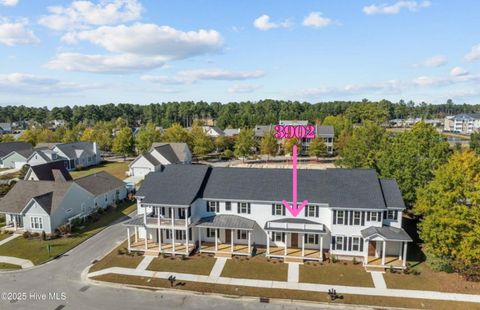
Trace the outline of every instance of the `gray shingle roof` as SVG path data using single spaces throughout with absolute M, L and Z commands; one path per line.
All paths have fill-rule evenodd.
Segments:
M 41 181 L 55 181 L 53 170 L 59 171 L 64 178 L 64 179 L 68 181 L 72 179 L 71 175 L 65 167 L 64 161 L 55 161 L 47 163 L 33 166 L 31 166 L 30 169 L 37 177 Z
M 208 170 L 208 166 L 198 165 L 167 165 L 163 170 L 151 173 L 147 175 L 141 187 L 137 193 L 138 197 L 146 197 L 141 201 L 144 203 L 171 205 L 189 205 L 198 197 Z
M 239 128 L 228 128 L 224 130 L 225 136 L 230 137 L 232 137 L 239 134 L 240 130 Z
M 124 222 L 123 221 L 123 225 L 128 226 L 139 226 L 143 227 L 145 226 L 144 219 L 142 214 L 139 214 L 132 217 L 132 218 Z
M 20 180 L 15 185 L 0 201 L 0 212 L 11 213 L 20 213 L 31 199 L 35 198 L 44 209 L 50 214 L 59 205 L 68 189 L 72 186 L 73 182 L 63 182 L 41 181 L 28 181 Z
M 187 154 L 183 151 L 188 148 L 188 147 L 186 143 L 153 143 L 152 148 L 152 149 L 156 149 L 159 152 L 168 160 L 172 163 L 184 162 L 187 158 L 186 157 Z
M 316 136 L 327 137 L 333 137 L 334 135 L 334 127 L 332 126 L 325 126 L 317 125 L 316 128 Z
M 142 155 L 146 160 L 152 164 L 152 165 L 157 166 L 161 165 L 161 164 L 155 157 L 150 154 L 152 153 L 148 153 L 148 152 Z
M 387 208 L 402 209 L 406 209 L 405 204 L 397 183 L 396 180 L 392 179 L 380 179 L 380 183 L 382 188 Z
M 4 142 L 0 143 L 0 158 L 5 156 L 11 153 L 11 152 L 16 151 L 27 150 L 32 149 L 32 145 L 30 143 L 24 142 Z
M 412 240 L 411 238 L 403 229 L 389 226 L 380 227 L 371 226 L 361 231 L 363 238 L 369 238 L 373 236 L 378 235 L 383 238 L 387 240 L 396 241 L 404 241 L 411 242 Z
M 194 225 L 197 227 L 221 228 L 233 228 L 249 230 L 253 230 L 256 223 L 255 221 L 248 219 L 235 215 L 217 215 L 209 217 L 202 218 Z
M 75 180 L 74 182 L 95 196 L 99 196 L 100 195 L 125 186 L 125 183 L 121 180 L 110 174 L 106 172 L 102 171 L 102 172 L 95 173 Z
M 57 148 L 64 153 L 67 157 L 71 159 L 75 159 L 79 158 L 81 153 L 85 153 L 88 155 L 86 156 L 91 156 L 95 154 L 93 148 L 93 143 L 91 142 L 84 141 L 82 142 L 78 142 L 59 144 L 56 145 Z

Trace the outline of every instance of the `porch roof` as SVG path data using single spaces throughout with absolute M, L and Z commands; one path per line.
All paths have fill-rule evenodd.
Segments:
M 279 219 L 266 222 L 264 229 L 268 231 L 278 231 L 291 232 L 312 233 L 325 233 L 324 224 L 320 223 L 306 219 L 298 218 L 285 218 L 283 219 Z
M 216 215 L 214 216 L 201 218 L 195 225 L 196 227 L 215 228 L 239 229 L 248 230 L 253 230 L 255 225 L 255 221 L 248 219 L 235 215 Z
M 143 214 L 139 214 L 132 217 L 132 218 L 124 222 L 123 225 L 128 226 L 144 226 L 144 221 Z
M 370 239 L 373 237 L 377 236 L 387 241 L 401 241 L 412 242 L 411 237 L 401 228 L 387 226 L 379 227 L 371 226 L 361 231 L 362 236 L 366 239 Z

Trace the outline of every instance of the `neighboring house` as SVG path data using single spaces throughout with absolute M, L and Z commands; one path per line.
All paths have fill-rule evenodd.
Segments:
M 202 128 L 206 134 L 208 136 L 214 138 L 221 136 L 225 136 L 225 132 L 223 131 L 219 128 L 215 126 L 202 126 Z
M 162 165 L 179 164 L 190 164 L 192 159 L 191 151 L 186 143 L 154 143 L 148 152 L 139 156 L 129 164 L 129 176 L 142 177 L 151 172 L 157 171 L 161 169 Z
M 37 181 L 25 180 L 18 181 L 12 189 L 0 201 L 0 213 L 6 214 L 6 225 L 5 229 L 25 231 L 51 234 L 61 225 L 69 223 L 76 218 L 85 217 L 98 208 L 104 208 L 109 205 L 113 205 L 115 201 L 124 200 L 127 194 L 124 183 L 120 180 L 104 172 L 92 175 L 73 181 L 69 178 L 64 176 L 59 170 L 54 169 L 50 172 L 54 180 L 41 180 Z M 49 179 L 48 175 L 44 176 Z
M 328 126 L 314 125 L 315 129 L 315 137 L 323 138 L 326 146 L 328 154 L 332 155 L 334 152 L 334 126 Z M 275 130 L 275 125 L 256 125 L 254 129 L 255 137 L 262 138 L 266 134 Z M 288 126 L 286 125 L 297 126 L 307 126 L 309 122 L 305 121 L 298 121 L 280 120 L 278 125 Z M 312 140 L 311 138 L 302 138 L 302 146 L 301 155 L 307 155 L 309 146 Z
M 228 128 L 224 130 L 225 136 L 228 137 L 234 137 L 239 135 L 240 131 L 240 129 L 238 128 Z
M 15 168 L 11 166 L 12 159 L 8 160 L 7 166 L 4 165 L 4 158 L 10 155 L 14 152 L 31 150 L 33 146 L 29 143 L 25 142 L 2 142 L 4 143 L 0 143 L 0 167 L 3 168 Z
M 53 161 L 62 160 L 65 164 L 68 170 L 74 170 L 78 167 L 87 167 L 97 165 L 101 162 L 101 154 L 96 142 L 75 142 L 71 143 L 46 143 L 38 144 L 35 148 L 35 150 L 28 159 L 27 163 L 31 166 L 42 164 Z
M 31 166 L 39 165 L 55 161 L 62 161 L 67 167 L 67 163 L 60 159 L 57 153 L 47 147 L 42 146 L 40 147 L 36 147 L 34 148 L 32 153 L 31 154 L 27 159 L 27 164 Z
M 12 124 L 10 123 L 0 123 L 0 134 L 8 134 L 12 133 Z
M 444 130 L 446 131 L 459 133 L 464 134 L 469 134 L 480 131 L 480 113 L 465 113 L 452 116 L 446 116 L 444 124 Z
M 7 155 L 2 158 L 4 168 L 11 168 L 20 169 L 25 165 L 28 163 L 28 159 L 32 154 L 35 151 L 32 149 L 25 149 L 27 150 L 22 150 L 14 151 Z
M 413 241 L 402 228 L 402 214 L 405 206 L 396 181 L 389 179 L 379 179 L 374 170 L 354 169 L 298 170 L 298 197 L 300 201 L 308 200 L 308 205 L 294 218 L 282 204 L 282 200 L 291 198 L 291 169 L 220 168 L 198 165 L 169 165 L 163 171 L 149 174 L 137 193 L 138 215 L 126 223 L 128 237 L 133 229 L 134 239 L 128 238 L 128 250 L 157 254 L 161 253 L 187 255 L 197 248 L 201 252 L 218 254 L 223 256 L 242 255 L 249 256 L 262 250 L 267 257 L 282 258 L 286 261 L 323 260 L 325 256 L 349 259 L 355 257 L 369 266 L 401 268 L 406 267 L 407 243 Z
M 56 179 L 61 178 L 65 181 L 71 181 L 72 177 L 66 168 L 63 161 L 56 161 L 47 163 L 33 166 L 31 166 L 25 175 L 24 180 L 35 181 L 53 181 Z

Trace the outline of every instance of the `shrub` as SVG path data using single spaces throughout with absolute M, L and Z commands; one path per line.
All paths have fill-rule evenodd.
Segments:
M 32 237 L 35 238 L 37 238 L 41 235 L 37 232 L 33 232 L 35 233 L 32 233 Z
M 428 265 L 432 270 L 437 271 L 441 271 L 445 272 L 450 273 L 454 272 L 454 268 L 451 260 L 445 257 L 444 258 L 436 256 L 435 255 L 428 252 L 425 252 L 426 257 L 426 261 Z
M 480 280 L 480 261 L 475 262 L 471 263 L 466 263 L 460 260 L 459 260 L 454 263 L 455 269 L 458 272 L 466 279 L 464 280 L 475 282 L 479 282 Z
M 353 257 L 352 263 L 355 265 L 359 264 L 358 263 L 357 259 L 355 258 L 357 257 Z
M 31 233 L 27 231 L 25 231 L 22 236 L 24 237 L 22 238 L 29 239 L 31 238 Z
M 41 237 L 44 242 L 46 239 L 46 235 L 45 231 L 42 231 Z
M 332 263 L 337 263 L 338 262 L 338 258 L 334 255 L 333 254 L 331 259 Z

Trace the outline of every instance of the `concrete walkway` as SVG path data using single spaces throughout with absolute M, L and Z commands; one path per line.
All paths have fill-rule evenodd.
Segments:
M 20 236 L 20 234 L 12 234 L 11 236 L 6 238 L 7 239 L 3 239 L 1 242 L 0 240 L 0 246 Z
M 5 263 L 17 265 L 21 266 L 23 269 L 26 268 L 33 267 L 34 265 L 30 260 L 7 256 L 0 256 L 0 263 Z
M 288 263 L 288 282 L 293 283 L 298 283 L 299 281 L 299 263 Z
M 290 289 L 295 290 L 319 292 L 328 292 L 328 290 L 333 288 L 340 294 L 351 294 L 390 297 L 413 298 L 437 300 L 458 301 L 471 302 L 480 303 L 480 295 L 453 293 L 448 293 L 433 291 L 405 290 L 406 289 L 386 289 L 366 287 L 360 287 L 333 285 L 302 283 L 295 283 L 279 281 L 245 279 L 221 277 L 215 278 L 216 277 L 170 272 L 158 272 L 119 267 L 112 267 L 88 274 L 88 278 L 111 273 L 116 274 L 166 279 L 172 275 L 179 281 L 185 281 L 206 283 L 266 288 Z
M 370 272 L 375 288 L 387 289 L 386 283 L 384 279 L 383 274 L 384 273 L 376 271 L 374 272 Z
M 138 270 L 146 270 L 147 268 L 155 257 L 153 256 L 144 256 L 143 260 L 140 263 L 136 268 Z
M 218 258 L 217 258 L 215 263 L 210 273 L 210 277 L 213 278 L 219 278 L 222 272 L 227 260 L 228 259 L 224 257 L 220 257 Z

